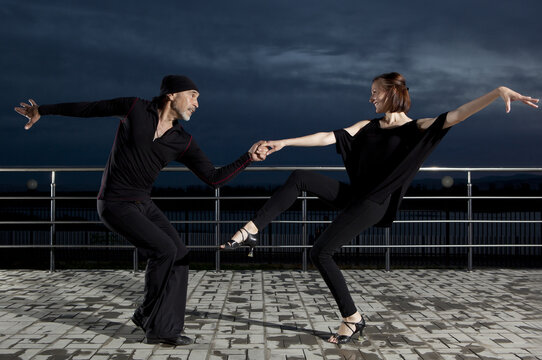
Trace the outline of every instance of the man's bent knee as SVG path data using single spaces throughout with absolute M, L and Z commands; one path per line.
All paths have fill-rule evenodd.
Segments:
M 312 262 L 315 266 L 316 266 L 325 262 L 330 259 L 332 255 L 326 252 L 321 249 L 315 248 L 313 247 L 311 250 L 309 255 Z

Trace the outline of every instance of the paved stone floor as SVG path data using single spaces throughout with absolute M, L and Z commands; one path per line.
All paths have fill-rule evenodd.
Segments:
M 542 270 L 506 270 L 451 271 L 449 270 L 395 270 L 389 273 L 377 270 L 347 270 L 345 275 L 353 291 L 356 302 L 365 315 L 368 323 L 364 336 L 357 342 L 339 346 L 327 343 L 324 339 L 337 327 L 339 315 L 330 294 L 317 272 L 279 271 L 243 271 L 233 272 L 191 271 L 186 324 L 186 334 L 196 339 L 196 344 L 184 347 L 142 344 L 143 333 L 129 321 L 135 305 L 140 300 L 144 276 L 126 271 L 61 271 L 50 273 L 44 271 L 0 270 L 0 359 L 89 359 L 98 360 L 147 359 L 154 360 L 179 359 L 444 359 L 542 359 Z

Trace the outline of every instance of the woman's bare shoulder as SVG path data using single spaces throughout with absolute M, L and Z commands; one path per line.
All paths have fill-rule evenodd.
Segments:
M 431 117 L 433 118 L 424 118 L 418 119 L 417 118 L 416 123 L 419 129 L 424 130 L 428 129 L 433 123 L 437 118 L 435 117 Z
M 349 127 L 345 128 L 345 129 L 351 136 L 355 136 L 360 130 L 370 122 L 370 120 L 363 120 L 356 123 Z

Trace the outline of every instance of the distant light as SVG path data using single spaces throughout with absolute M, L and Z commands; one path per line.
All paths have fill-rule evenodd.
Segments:
M 442 186 L 445 188 L 451 188 L 449 187 L 453 186 L 454 181 L 452 177 L 450 176 L 444 176 L 441 180 Z
M 37 189 L 38 184 L 37 180 L 33 179 L 29 179 L 26 184 L 26 185 L 29 190 L 33 190 Z

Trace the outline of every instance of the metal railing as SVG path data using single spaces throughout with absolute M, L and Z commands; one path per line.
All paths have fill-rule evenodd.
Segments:
M 422 167 L 420 172 L 457 172 L 466 174 L 467 195 L 463 196 L 405 196 L 405 200 L 467 200 L 467 219 L 448 220 L 444 219 L 418 220 L 396 220 L 393 224 L 408 223 L 467 223 L 467 244 L 405 244 L 397 245 L 391 244 L 390 228 L 386 228 L 384 245 L 346 245 L 345 248 L 385 248 L 385 268 L 388 272 L 391 267 L 391 248 L 423 248 L 428 247 L 437 248 L 446 247 L 467 248 L 467 270 L 472 271 L 473 248 L 482 247 L 542 247 L 542 244 L 533 243 L 523 244 L 475 244 L 473 240 L 473 223 L 542 223 L 542 220 L 473 220 L 472 200 L 541 200 L 542 196 L 472 196 L 472 173 L 495 172 L 520 173 L 542 173 L 542 168 L 470 168 L 448 167 Z M 56 220 L 56 200 L 90 200 L 96 197 L 67 196 L 56 196 L 57 174 L 65 172 L 102 172 L 104 168 L 94 167 L 6 167 L 0 169 L 0 173 L 35 172 L 45 172 L 50 174 L 50 196 L 0 196 L 0 200 L 50 200 L 50 221 L 0 221 L 0 225 L 49 225 L 49 245 L 0 245 L 0 248 L 49 248 L 49 271 L 55 271 L 55 249 L 62 248 L 124 248 L 133 249 L 133 256 L 134 272 L 138 269 L 137 249 L 129 245 L 71 245 L 55 244 L 56 232 L 56 225 L 93 224 L 101 224 L 101 221 L 64 221 Z M 221 220 L 221 200 L 265 199 L 269 196 L 221 196 L 220 189 L 216 189 L 213 196 L 181 197 L 153 197 L 154 200 L 214 200 L 214 220 L 202 220 L 170 221 L 175 224 L 214 224 L 215 242 L 214 246 L 198 245 L 187 246 L 191 248 L 212 248 L 217 249 L 215 253 L 215 269 L 220 271 L 221 263 L 219 247 L 221 234 L 220 229 L 220 224 L 243 223 L 247 220 Z M 332 221 L 312 221 L 307 219 L 307 200 L 318 199 L 303 192 L 299 198 L 302 202 L 302 211 L 301 220 L 276 220 L 272 223 L 289 223 L 302 225 L 301 238 L 301 245 L 276 245 L 258 246 L 264 248 L 302 248 L 302 271 L 307 271 L 307 250 L 311 247 L 307 240 L 307 224 L 313 224 L 330 223 Z M 344 167 L 330 166 L 325 167 L 261 166 L 247 168 L 246 171 L 290 171 L 299 169 L 321 171 L 345 171 Z M 162 171 L 175 172 L 189 172 L 186 167 L 167 167 Z

